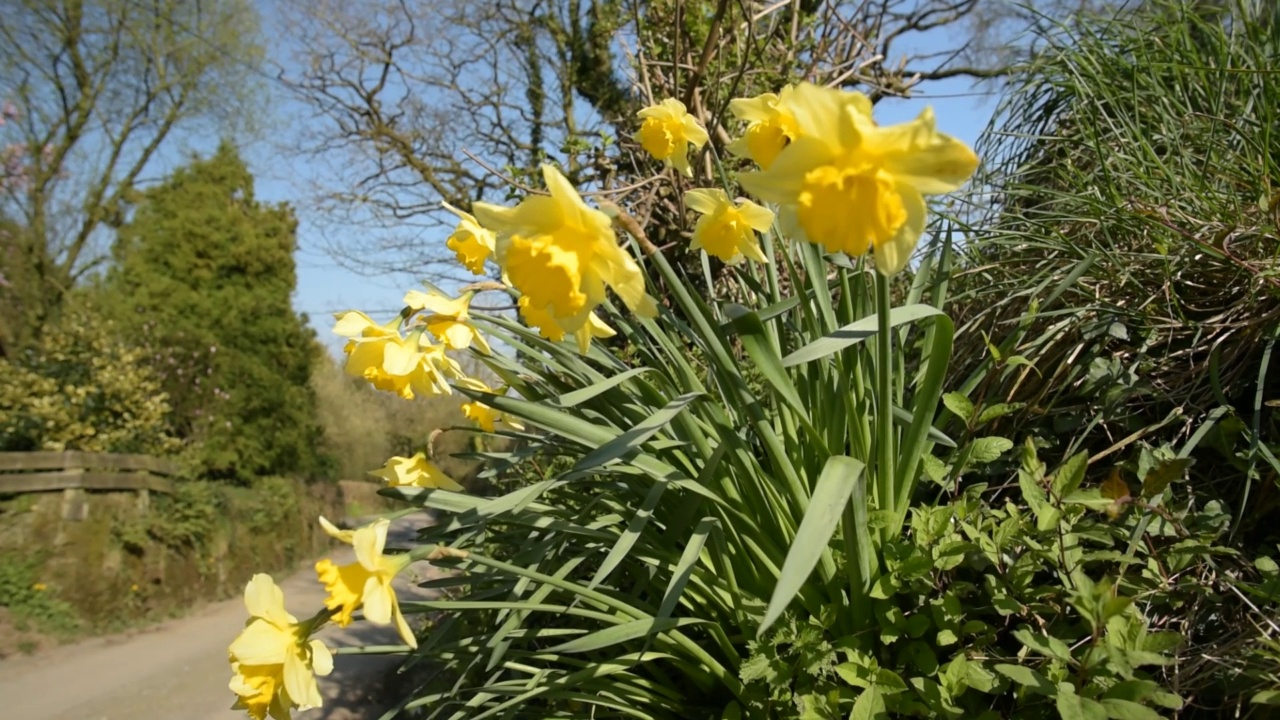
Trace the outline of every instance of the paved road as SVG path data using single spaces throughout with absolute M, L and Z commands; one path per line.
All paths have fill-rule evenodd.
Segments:
M 31 657 L 16 656 L 0 661 L 0 720 L 242 720 L 248 715 L 229 709 L 235 698 L 227 687 L 230 674 L 226 648 L 243 626 L 247 615 L 241 597 L 208 606 L 188 616 L 125 635 L 102 638 L 58 647 Z M 399 665 L 399 657 L 338 655 L 333 675 L 319 680 L 326 707 L 293 715 L 299 720 L 370 720 L 379 716 L 389 698 L 380 697 L 381 681 Z M 285 593 L 286 607 L 298 618 L 308 617 L 323 605 L 324 589 L 317 581 L 310 561 L 285 578 L 275 577 Z M 330 625 L 320 635 L 331 648 L 400 643 L 394 628 L 355 623 L 344 630 Z M 417 562 L 395 581 L 401 598 L 422 593 L 412 582 L 426 578 L 431 566 Z M 391 544 L 409 537 L 415 528 L 430 521 L 424 514 L 398 520 L 393 526 Z M 343 545 L 331 556 L 340 564 L 354 561 L 350 548 Z

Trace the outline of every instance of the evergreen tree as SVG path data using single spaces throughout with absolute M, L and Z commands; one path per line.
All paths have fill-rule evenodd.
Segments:
M 225 142 L 209 160 L 195 160 L 143 194 L 131 220 L 121 228 L 114 250 L 114 264 L 107 277 L 104 302 L 124 328 L 150 350 L 151 361 L 163 372 L 174 406 L 178 431 L 199 448 L 196 454 L 205 475 L 241 482 L 266 474 L 313 474 L 319 467 L 315 449 L 320 430 L 315 423 L 315 399 L 308 383 L 312 365 L 313 334 L 292 308 L 290 298 L 295 286 L 296 221 L 288 205 L 262 205 L 255 200 L 253 178 L 235 149 Z

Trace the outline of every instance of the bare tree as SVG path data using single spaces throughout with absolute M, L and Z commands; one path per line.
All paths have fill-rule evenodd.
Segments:
M 71 287 L 106 258 L 106 231 L 122 223 L 131 194 L 146 169 L 153 167 L 166 144 L 179 132 L 204 129 L 245 116 L 240 101 L 249 99 L 253 68 L 262 58 L 256 14 L 245 0 L 4 0 L 0 21 L 0 97 L 14 104 L 13 120 L 0 127 L 0 141 L 21 151 L 24 166 L 21 181 L 6 183 L 0 195 L 0 213 L 11 227 L 3 236 L 0 269 L 11 285 L 0 289 L 6 309 L 0 316 L 0 354 L 40 326 L 56 310 Z
M 634 112 L 655 98 L 679 97 L 708 124 L 716 153 L 729 140 L 725 114 L 731 97 L 753 95 L 799 79 L 861 89 L 876 97 L 909 95 L 931 81 L 955 77 L 988 78 L 1005 72 L 1003 64 L 964 62 L 967 38 L 948 31 L 967 22 L 985 0 L 454 0 L 429 3 L 383 0 L 352 4 L 339 0 L 297 1 L 290 6 L 288 25 L 297 53 L 280 77 L 317 118 L 297 149 L 325 159 L 334 172 L 331 184 L 318 190 L 322 207 L 344 229 L 329 248 L 337 259 L 372 272 L 417 271 L 447 257 L 439 238 L 454 219 L 439 209 L 442 200 L 464 208 L 475 199 L 506 201 L 514 189 L 530 184 L 539 162 L 556 161 L 580 186 L 624 196 L 646 207 L 671 200 L 650 162 L 634 152 Z

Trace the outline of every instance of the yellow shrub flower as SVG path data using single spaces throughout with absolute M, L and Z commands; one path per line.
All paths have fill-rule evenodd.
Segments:
M 608 216 L 587 206 L 569 182 L 554 167 L 547 165 L 542 170 L 550 196 L 528 197 L 513 209 L 478 202 L 473 210 L 485 225 L 497 231 L 497 260 L 515 289 L 528 298 L 527 306 L 531 311 L 547 313 L 565 333 L 575 333 L 589 322 L 591 312 L 606 299 L 606 288 L 612 288 L 629 308 L 641 315 L 652 317 L 657 313 L 656 301 L 645 292 L 645 280 L 636 261 L 620 247 Z
M 394 622 L 401 637 L 411 648 L 417 648 L 417 641 L 401 612 L 392 584 L 392 579 L 410 563 L 409 555 L 387 556 L 383 554 L 390 522 L 385 518 L 353 531 L 339 529 L 322 516 L 319 522 L 330 536 L 353 546 L 357 561 L 340 567 L 327 558 L 316 563 L 317 575 L 328 593 L 325 604 L 328 609 L 337 612 L 333 619 L 342 627 L 349 625 L 354 611 L 363 606 L 365 618 L 376 625 L 386 625 Z
M 927 108 L 913 121 L 888 127 L 878 127 L 869 114 L 869 102 L 862 94 L 833 91 L 801 83 L 790 98 L 801 136 L 786 146 L 768 170 L 741 174 L 741 185 L 759 197 L 782 206 L 781 221 L 785 230 L 830 251 L 856 256 L 874 248 L 877 270 L 890 277 L 905 268 L 925 227 L 926 207 L 924 196 L 955 191 L 976 171 L 978 157 L 961 141 L 936 131 L 933 112 Z
M 566 332 L 546 310 L 535 309 L 530 306 L 527 296 L 522 296 L 518 301 L 519 312 L 529 326 L 537 328 L 541 336 L 554 342 L 558 342 L 564 339 Z M 588 322 L 574 332 L 581 354 L 587 354 L 591 338 L 607 338 L 616 335 L 616 331 L 597 316 L 593 311 L 588 318 Z
M 656 105 L 644 108 L 636 114 L 643 122 L 635 138 L 650 155 L 674 167 L 687 176 L 692 176 L 692 171 L 687 158 L 689 146 L 700 149 L 709 139 L 708 133 L 679 100 L 669 98 Z
M 799 126 L 790 106 L 794 88 L 789 85 L 783 88 L 779 94 L 766 93 L 753 98 L 738 98 L 730 101 L 729 110 L 738 119 L 747 121 L 748 125 L 742 137 L 729 144 L 726 149 L 737 156 L 751 159 L 764 169 L 768 169 L 787 144 L 798 138 L 800 134 Z
M 411 457 L 394 456 L 389 459 L 383 468 L 369 472 L 369 474 L 384 479 L 389 487 L 411 487 L 434 488 L 460 492 L 464 490 L 462 486 L 450 478 L 433 463 L 427 460 L 424 453 L 420 452 Z
M 736 264 L 746 257 L 758 262 L 768 262 L 760 248 L 755 233 L 767 231 L 773 223 L 774 213 L 748 200 L 739 201 L 736 205 L 723 190 L 715 189 L 695 189 L 685 193 L 684 200 L 686 205 L 702 215 L 695 226 L 691 248 L 702 249 L 728 264 Z
M 446 242 L 446 246 L 455 253 L 457 260 L 475 275 L 484 275 L 484 263 L 494 252 L 494 233 L 480 225 L 474 216 L 456 208 L 448 203 L 442 203 L 445 208 L 457 216 L 460 221 Z
M 505 414 L 478 400 L 470 400 L 461 406 L 464 417 L 472 421 L 481 429 L 487 432 L 495 432 L 497 422 L 504 422 L 516 430 L 523 430 L 524 426 L 520 423 L 509 418 Z M 491 394 L 500 394 L 482 381 L 475 378 L 466 378 L 458 382 L 459 386 Z
M 479 331 L 469 320 L 469 306 L 475 292 L 468 292 L 456 299 L 451 299 L 435 291 L 425 292 L 413 290 L 404 295 L 404 303 L 415 311 L 427 311 L 422 319 L 428 331 L 449 349 L 464 350 L 470 348 L 473 343 L 481 353 L 490 354 L 490 347 Z
M 268 575 L 258 573 L 247 584 L 244 597 L 246 608 L 251 617 L 245 628 L 229 647 L 229 657 L 234 675 L 228 687 L 239 697 L 235 708 L 246 710 L 254 720 L 264 720 L 269 713 L 272 718 L 289 719 L 291 708 L 307 709 L 321 706 L 322 701 L 315 677 L 329 674 L 333 667 L 332 654 L 320 641 L 309 639 L 311 628 L 299 622 L 284 609 L 283 593 Z

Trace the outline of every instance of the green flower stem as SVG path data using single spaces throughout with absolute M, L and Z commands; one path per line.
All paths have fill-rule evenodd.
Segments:
M 876 429 L 876 493 L 877 509 L 888 510 L 897 515 L 896 494 L 894 486 L 896 453 L 893 445 L 892 388 L 892 335 L 890 323 L 890 308 L 891 304 L 889 278 L 876 272 L 876 309 L 878 329 L 875 340 L 876 359 L 875 363 L 876 395 L 875 415 Z

